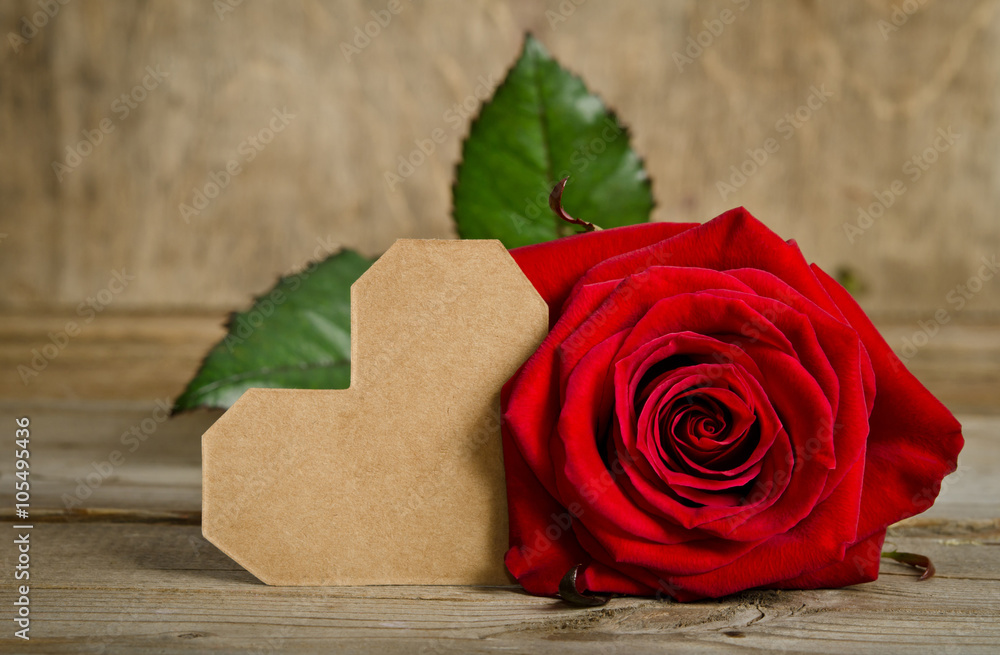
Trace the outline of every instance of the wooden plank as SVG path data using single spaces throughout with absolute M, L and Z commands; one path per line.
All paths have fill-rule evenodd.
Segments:
M 176 416 L 161 423 L 155 421 L 158 405 L 145 402 L 102 402 L 0 401 L 0 425 L 13 425 L 14 416 L 29 415 L 33 425 L 32 468 L 40 474 L 33 481 L 33 502 L 35 507 L 143 511 L 197 512 L 201 509 L 200 436 L 222 412 L 205 410 Z M 1000 415 L 960 415 L 967 443 L 959 462 L 959 469 L 945 480 L 941 496 L 932 508 L 921 516 L 936 518 L 988 519 L 1000 516 L 1000 430 Z M 122 454 L 124 462 L 94 484 L 115 450 Z M 11 473 L 13 464 L 11 459 L 0 461 L 0 473 Z M 146 439 L 138 442 L 130 438 L 133 427 Z M 2 488 L 0 498 L 7 497 L 12 491 Z
M 149 400 L 157 398 L 172 398 L 180 394 L 210 348 L 224 336 L 225 313 L 186 315 L 115 314 L 110 311 L 95 316 L 91 322 L 73 312 L 5 315 L 0 327 L 0 398 L 30 400 L 45 398 L 68 400 Z M 76 326 L 77 337 L 65 337 L 71 324 Z M 53 334 L 63 346 L 53 353 Z
M 32 506 L 36 508 L 102 508 L 156 511 L 201 511 L 200 435 L 221 415 L 220 411 L 200 411 L 165 419 L 167 404 L 140 402 L 36 402 L 0 401 L 0 424 L 13 426 L 15 416 L 31 417 Z M 13 458 L 4 458 L 0 464 L 0 472 L 7 474 L 13 472 Z M 6 486 L 0 490 L 0 498 L 8 499 L 14 491 Z
M 876 322 L 881 333 L 918 379 L 934 393 L 954 412 L 974 413 L 979 412 L 1000 413 L 1000 327 L 995 323 L 965 323 L 954 320 L 940 327 L 936 333 L 924 340 L 925 333 L 917 319 L 907 321 L 884 318 Z M 934 325 L 925 320 L 922 325 Z
M 37 374 L 19 375 L 19 366 L 32 367 L 33 352 L 50 343 L 50 334 L 64 330 L 69 321 L 80 323 L 82 318 L 71 312 L 44 314 L 10 314 L 0 324 L 0 398 L 19 400 L 57 399 L 66 400 L 145 400 L 176 397 L 183 389 L 210 348 L 224 336 L 225 313 L 171 315 L 109 312 L 86 324 Z M 921 330 L 917 320 L 906 320 L 885 315 L 876 322 L 890 345 L 907 359 L 907 365 L 920 380 L 955 412 L 1000 414 L 1000 324 L 953 321 L 942 327 L 926 344 L 912 352 L 907 346 Z
M 971 518 L 990 519 L 1000 517 L 1000 428 L 1000 416 L 986 416 L 958 415 L 963 427 L 966 444 L 959 458 L 957 471 L 946 478 L 942 484 L 942 492 L 933 506 L 921 516 L 936 518 Z
M 887 561 L 877 582 L 845 589 L 796 592 L 746 592 L 722 600 L 683 604 L 631 598 L 615 599 L 601 609 L 574 609 L 552 599 L 531 597 L 514 588 L 408 587 L 283 588 L 263 586 L 202 538 L 196 526 L 73 524 L 36 526 L 32 534 L 32 645 L 47 652 L 155 652 L 266 650 L 297 652 L 333 648 L 364 652 L 561 652 L 569 648 L 600 652 L 706 652 L 739 646 L 772 650 L 835 653 L 848 649 L 861 653 L 907 651 L 918 652 L 991 652 L 1000 636 L 1000 598 L 996 593 L 1000 530 L 982 530 L 976 539 L 957 544 L 935 538 L 892 535 L 897 548 L 928 554 L 938 566 L 938 577 L 919 583 L 912 569 Z M 0 648 L 14 651 L 23 645 L 4 634 Z M 14 555 L 4 548 L 4 570 L 12 568 Z M 4 597 L 10 597 L 10 581 L 4 580 Z

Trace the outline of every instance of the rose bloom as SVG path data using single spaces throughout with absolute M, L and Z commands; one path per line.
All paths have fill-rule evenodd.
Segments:
M 679 600 L 717 597 L 750 588 L 797 589 L 844 586 L 876 579 L 887 525 L 927 509 L 939 493 L 942 478 L 954 470 L 963 441 L 957 420 L 901 363 L 851 296 L 822 270 L 806 262 L 796 244 L 781 239 L 740 207 L 703 224 L 654 223 L 594 232 L 513 250 L 512 255 L 550 307 L 550 334 L 505 386 L 502 394 L 503 440 L 510 524 L 506 566 L 528 593 L 555 595 L 564 576 L 579 564 L 578 588 L 595 592 L 671 596 Z

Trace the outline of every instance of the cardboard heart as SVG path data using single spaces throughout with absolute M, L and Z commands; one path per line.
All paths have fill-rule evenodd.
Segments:
M 502 563 L 507 544 L 507 514 L 499 425 L 499 393 L 503 384 L 547 335 L 548 308 L 499 241 L 399 240 L 352 286 L 351 385 L 347 390 L 249 389 L 203 436 L 203 536 L 264 582 L 271 585 L 505 584 L 510 581 Z

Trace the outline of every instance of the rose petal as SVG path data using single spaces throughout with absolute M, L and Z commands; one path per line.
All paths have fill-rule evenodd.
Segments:
M 555 241 L 517 248 L 510 251 L 511 255 L 542 297 L 549 305 L 553 326 L 559 316 L 559 310 L 574 285 L 585 272 L 596 264 L 637 248 L 641 248 L 673 236 L 698 225 L 681 223 L 653 222 L 604 231 L 580 234 Z
M 715 597 L 750 588 L 777 584 L 800 577 L 844 560 L 848 547 L 854 543 L 856 522 L 850 519 L 858 515 L 860 501 L 858 490 L 864 475 L 864 463 L 859 461 L 846 476 L 843 484 L 821 503 L 793 530 L 760 542 L 752 549 L 721 567 L 694 575 L 677 575 L 674 561 L 665 555 L 664 551 L 657 552 L 650 549 L 643 558 L 633 558 L 630 563 L 650 568 L 650 573 L 692 596 Z M 866 575 L 863 570 L 854 581 L 860 582 L 865 580 Z
M 846 552 L 844 558 L 821 568 L 790 579 L 781 581 L 767 586 L 774 589 L 796 589 L 835 588 L 877 580 L 880 566 L 881 553 L 886 533 L 883 529 L 853 545 Z
M 867 472 L 865 477 L 858 529 L 861 538 L 874 534 L 890 524 L 926 510 L 938 495 L 942 478 L 957 469 L 957 457 L 964 444 L 959 422 L 902 364 L 851 296 L 831 278 L 816 267 L 816 274 L 858 333 L 871 359 L 878 391 L 870 418 L 870 434 L 867 441 L 866 460 Z

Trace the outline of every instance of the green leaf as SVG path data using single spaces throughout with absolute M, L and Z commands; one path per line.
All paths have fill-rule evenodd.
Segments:
M 575 232 L 573 226 L 561 222 L 548 208 L 548 197 L 555 183 L 568 176 L 572 215 L 605 228 L 649 221 L 653 203 L 649 180 L 641 160 L 630 147 L 627 132 L 597 96 L 589 92 L 580 79 L 563 69 L 536 39 L 528 34 L 520 57 L 472 126 L 465 143 L 453 190 L 454 217 L 461 238 L 498 238 L 509 248 L 551 240 Z
M 228 335 L 210 351 L 196 375 L 175 403 L 174 412 L 201 407 L 228 408 L 250 387 L 329 389 L 346 388 L 350 383 L 350 285 L 368 269 L 372 262 L 352 251 L 344 250 L 308 267 L 301 272 L 281 278 L 269 292 L 257 298 L 249 311 L 232 314 L 227 325 Z

